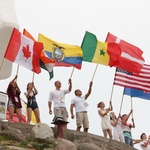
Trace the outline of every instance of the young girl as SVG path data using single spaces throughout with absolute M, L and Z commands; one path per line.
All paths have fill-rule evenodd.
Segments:
M 125 140 L 125 143 L 131 146 L 133 146 L 132 134 L 131 133 L 131 128 L 135 128 L 135 125 L 133 117 L 132 120 L 132 124 L 131 124 L 127 122 L 129 118 L 133 111 L 132 108 L 128 115 L 126 114 L 122 115 L 121 120 L 122 120 L 122 124 L 123 132 Z
M 109 117 L 108 112 L 112 110 L 112 108 L 113 110 L 112 105 L 110 100 L 110 107 L 107 109 L 105 109 L 105 105 L 104 102 L 99 102 L 97 106 L 97 107 L 101 109 L 98 110 L 98 114 L 100 115 L 101 119 L 101 127 L 105 138 L 107 138 L 107 134 L 108 134 L 110 139 L 112 139 L 112 127 L 111 126 Z
M 17 74 L 14 79 L 10 82 L 7 89 L 8 101 L 7 108 L 9 112 L 9 117 L 8 122 L 11 122 L 13 118 L 15 112 L 16 113 L 17 113 L 18 118 L 20 123 L 22 123 L 22 114 L 21 109 L 22 107 L 20 99 L 20 94 L 21 92 L 16 82 L 17 76 Z
M 125 143 L 124 138 L 123 132 L 121 119 L 121 115 L 119 113 L 119 115 L 117 118 L 114 112 L 111 112 L 110 115 L 110 120 L 111 124 L 113 127 L 113 136 L 114 140 L 118 140 L 117 141 L 119 140 L 124 143 Z
M 27 92 L 24 93 L 27 99 L 27 123 L 30 124 L 31 120 L 32 110 L 34 113 L 36 118 L 36 122 L 38 123 L 42 122 L 40 120 L 40 114 L 38 105 L 36 100 L 36 96 L 38 93 L 37 89 L 35 87 L 33 82 L 31 82 L 27 84 Z

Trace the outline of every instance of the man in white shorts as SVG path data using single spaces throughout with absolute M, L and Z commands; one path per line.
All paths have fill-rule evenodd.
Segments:
M 87 99 L 91 93 L 92 83 L 93 85 L 92 80 L 89 85 L 89 88 L 87 94 L 84 96 L 82 96 L 82 91 L 78 89 L 74 92 L 76 97 L 72 99 L 70 107 L 71 117 L 73 120 L 74 118 L 73 107 L 75 107 L 76 115 L 76 119 L 77 129 L 75 130 L 79 131 L 80 131 L 80 130 L 83 124 L 84 132 L 88 132 L 89 126 L 89 122 L 87 112 L 87 108 L 85 108 L 89 105 L 85 102 L 86 99 L 87 101 Z
M 63 116 L 63 120 L 67 122 L 68 118 L 68 114 L 65 104 L 65 94 L 71 93 L 70 92 L 72 88 L 71 78 L 70 80 L 69 78 L 69 85 L 68 89 L 62 90 L 61 89 L 61 82 L 59 81 L 55 81 L 54 86 L 55 84 L 56 89 L 50 92 L 49 97 L 48 103 L 49 109 L 49 113 L 51 116 L 52 112 L 51 105 L 52 107 L 52 100 L 54 103 L 54 114 L 59 116 Z M 67 128 L 67 125 L 64 125 L 64 128 Z

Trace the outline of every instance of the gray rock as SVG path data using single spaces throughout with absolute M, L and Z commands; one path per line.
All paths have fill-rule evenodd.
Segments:
M 3 135 L 9 135 L 6 137 L 10 137 L 12 136 L 19 140 L 27 139 L 27 140 L 31 141 L 31 133 L 33 138 L 34 135 L 34 139 L 40 140 L 39 141 L 47 144 L 47 142 L 54 141 L 54 142 L 51 143 L 53 148 L 45 148 L 45 150 L 85 150 L 83 149 L 90 150 L 116 150 L 136 150 L 135 148 L 128 145 L 124 143 L 117 141 L 108 139 L 101 136 L 98 136 L 93 134 L 81 132 L 78 132 L 74 130 L 70 130 L 68 129 L 64 131 L 64 135 L 63 139 L 57 138 L 57 128 L 52 128 L 45 124 L 30 125 L 28 124 L 10 123 L 0 122 L 0 134 Z M 4 149 L 6 145 L 9 146 L 15 146 L 15 143 L 7 141 L 0 141 L 0 150 Z M 29 147 L 26 149 L 30 150 L 34 150 L 34 145 L 33 147 L 28 145 Z M 11 150 L 13 149 L 9 149 L 7 150 Z M 37 133 L 36 135 L 34 134 Z M 55 137 L 55 141 L 54 140 Z
M 102 150 L 102 149 L 95 145 L 96 144 L 90 143 L 82 143 L 80 144 L 79 144 L 77 149 L 80 150 Z
M 77 150 L 74 144 L 70 141 L 65 139 L 59 138 L 56 140 L 57 145 L 56 150 Z
M 32 128 L 31 132 L 31 136 L 33 140 L 40 142 L 50 143 L 54 141 L 54 134 L 52 129 L 47 124 L 43 123 L 39 123 L 37 124 Z

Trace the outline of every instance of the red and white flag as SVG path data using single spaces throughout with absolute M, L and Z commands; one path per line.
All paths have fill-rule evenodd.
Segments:
M 20 33 L 17 29 L 14 28 L 12 35 L 7 48 L 4 58 L 5 58 L 22 66 L 30 70 L 31 70 L 36 73 L 40 73 L 41 72 L 40 65 L 40 56 L 41 52 L 43 49 L 43 43 L 37 42 L 36 42 Z
M 51 72 L 53 69 L 55 64 L 55 60 L 49 58 L 45 52 L 43 48 L 43 50 L 41 52 L 40 58 L 43 63 L 49 72 Z M 25 29 L 23 31 L 23 35 L 24 35 L 29 38 L 33 40 L 34 41 L 36 41 L 30 33 Z
M 131 72 L 133 72 L 137 74 L 139 73 L 141 69 L 143 64 L 144 64 L 144 58 L 142 57 L 143 51 L 139 48 L 121 39 L 120 39 L 112 34 L 108 32 L 106 39 L 106 42 L 112 42 L 112 43 L 114 42 L 119 44 L 121 48 L 122 51 L 121 56 L 119 61 L 120 63 L 115 67 L 117 67 L 124 70 Z
M 116 85 L 124 87 L 133 88 L 145 91 L 150 92 L 150 65 L 144 64 L 139 74 L 138 75 L 130 72 L 124 71 L 118 68 L 116 68 L 116 71 L 114 81 L 114 85 Z

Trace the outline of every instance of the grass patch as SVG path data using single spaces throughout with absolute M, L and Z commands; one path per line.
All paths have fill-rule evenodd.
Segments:
M 25 147 L 26 149 L 27 145 L 32 141 L 30 140 L 24 140 L 26 141 L 21 141 L 18 145 L 18 146 L 23 147 Z
M 6 141 L 4 140 L 11 141 L 15 141 L 16 140 L 13 136 L 7 135 L 3 135 L 5 134 L 1 135 L 0 136 L 0 141 Z
M 5 137 L 4 136 L 0 135 L 0 141 L 4 141 L 5 139 Z
M 12 137 L 13 136 L 4 135 L 0 135 L 0 145 L 3 145 L 3 150 L 7 150 L 7 146 L 10 145 L 24 148 L 28 148 L 29 145 L 33 146 L 31 147 L 37 150 L 42 150 L 46 148 L 51 148 L 55 149 L 57 145 L 56 144 L 55 142 L 49 143 L 40 143 L 33 141 L 30 139 L 28 139 L 24 141 L 19 141 Z
M 27 141 L 23 141 L 18 144 L 19 147 L 27 148 L 29 144 L 32 145 L 33 148 L 37 150 L 42 150 L 46 148 L 51 148 L 55 149 L 56 148 L 56 144 L 54 142 L 52 143 L 46 144 L 48 143 L 40 143 L 29 140 L 25 140 Z

